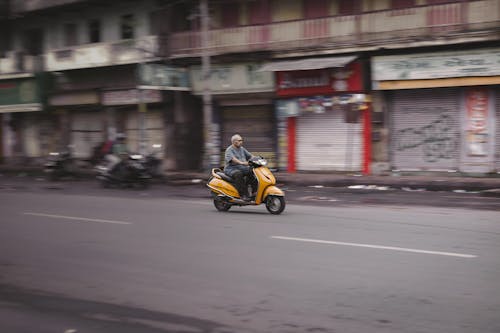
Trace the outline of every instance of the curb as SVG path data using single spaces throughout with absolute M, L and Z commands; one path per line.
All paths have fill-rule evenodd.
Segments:
M 278 171 L 275 175 L 278 185 L 285 186 L 314 186 L 335 187 L 366 186 L 367 190 L 371 186 L 382 186 L 397 189 L 408 189 L 413 190 L 424 189 L 428 191 L 440 191 L 447 192 L 458 191 L 481 192 L 481 196 L 490 197 L 500 197 L 500 178 L 496 177 L 482 178 L 465 177 L 427 176 L 359 176 L 336 174 L 316 174 L 318 173 L 304 174 L 300 173 L 294 174 L 280 174 Z M 195 172 L 165 172 L 165 179 L 157 182 L 175 186 L 203 186 L 208 180 L 210 175 L 207 173 Z M 0 174 L 17 175 L 27 175 L 40 176 L 44 175 L 43 168 L 37 167 L 9 166 L 0 166 Z M 93 170 L 83 170 L 75 175 L 77 179 L 91 179 L 95 177 Z
M 496 189 L 493 189 L 481 191 L 480 195 L 486 197 L 495 197 L 500 198 L 500 188 Z

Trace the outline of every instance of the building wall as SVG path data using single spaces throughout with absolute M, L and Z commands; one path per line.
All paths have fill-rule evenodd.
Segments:
M 271 10 L 272 14 L 271 17 L 273 22 L 287 21 L 292 20 L 297 20 L 302 18 L 302 0 L 290 0 L 288 1 L 272 1 L 271 6 Z
M 93 19 L 98 19 L 101 23 L 101 42 L 111 42 L 120 40 L 120 19 L 122 15 L 129 14 L 133 14 L 135 21 L 134 33 L 136 38 L 138 37 L 150 35 L 150 19 L 149 14 L 154 8 L 152 0 L 147 0 L 132 4 L 128 3 L 124 5 L 119 2 L 115 2 L 116 6 L 108 4 L 100 6 L 98 10 L 95 8 L 84 9 L 78 12 L 67 9 L 63 9 L 59 12 L 52 14 L 46 14 L 42 16 L 34 16 L 27 19 L 19 19 L 14 22 L 14 32 L 13 45 L 15 50 L 23 50 L 23 35 L 26 30 L 38 28 L 43 30 L 44 38 L 44 50 L 67 48 L 64 44 L 64 25 L 68 23 L 72 23 L 77 25 L 77 45 L 88 44 L 89 40 L 88 22 Z

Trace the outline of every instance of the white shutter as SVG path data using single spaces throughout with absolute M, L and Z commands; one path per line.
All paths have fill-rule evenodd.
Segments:
M 460 145 L 460 94 L 458 89 L 422 89 L 418 90 L 403 90 L 394 92 L 391 114 L 391 159 L 393 168 L 403 170 L 457 170 L 459 165 Z
M 296 168 L 300 171 L 357 171 L 361 170 L 362 158 L 362 133 L 361 116 L 358 123 L 345 123 L 343 111 L 336 110 L 318 114 L 313 113 L 309 114 L 304 114 L 297 118 L 296 131 Z

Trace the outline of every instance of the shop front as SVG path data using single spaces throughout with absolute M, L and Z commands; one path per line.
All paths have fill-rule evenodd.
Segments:
M 224 150 L 231 144 L 231 136 L 238 132 L 245 140 L 244 145 L 252 154 L 264 156 L 268 161 L 270 167 L 276 167 L 276 122 L 274 113 L 273 98 L 274 85 L 272 74 L 268 72 L 259 72 L 260 65 L 254 63 L 243 63 L 239 64 L 212 65 L 209 85 L 214 99 L 214 117 L 219 125 L 219 149 L 221 157 L 221 164 Z M 191 78 L 193 93 L 199 95 L 203 94 L 203 81 L 201 75 L 201 70 L 199 66 L 191 68 Z
M 2 160 L 7 162 L 18 157 L 33 159 L 39 158 L 49 149 L 50 143 L 51 124 L 45 113 L 41 112 L 43 109 L 40 78 L 36 78 L 32 77 L 13 77 L 9 79 L 0 80 L 0 112 L 1 122 L 0 151 Z
M 71 146 L 72 155 L 76 158 L 86 159 L 92 156 L 94 148 L 105 140 L 105 136 L 104 117 L 101 111 L 100 100 L 97 91 L 84 91 L 60 93 L 52 95 L 49 99 L 49 105 L 58 119 L 57 123 L 56 136 L 58 139 L 58 149 L 64 149 L 68 146 Z
M 270 63 L 262 69 L 276 71 L 276 95 L 278 99 L 276 105 L 277 123 L 279 142 L 279 167 L 289 172 L 302 171 L 361 171 L 369 174 L 370 144 L 369 134 L 370 130 L 369 98 L 364 92 L 362 61 L 356 61 L 354 57 L 335 57 Z
M 409 171 L 457 171 L 473 173 L 489 173 L 499 169 L 499 149 L 500 141 L 497 128 L 500 114 L 498 104 L 500 92 L 500 65 L 497 61 L 500 57 L 500 49 L 479 50 L 433 53 L 398 56 L 375 57 L 372 64 L 374 89 L 383 91 L 386 106 L 389 113 L 391 167 L 396 170 Z
M 110 127 L 114 133 L 109 136 L 114 137 L 117 131 L 125 134 L 127 138 L 127 145 L 130 150 L 136 152 L 144 151 L 149 152 L 153 150 L 153 146 L 158 147 L 165 144 L 165 123 L 164 114 L 162 106 L 162 94 L 160 90 L 148 90 L 126 89 L 124 90 L 116 90 L 104 91 L 101 96 L 102 102 L 108 116 L 108 122 L 114 119 L 114 124 Z M 159 154 L 163 158 L 164 149 Z

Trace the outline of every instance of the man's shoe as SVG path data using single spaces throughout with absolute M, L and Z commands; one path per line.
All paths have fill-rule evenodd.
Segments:
M 241 195 L 241 200 L 246 201 L 251 201 L 251 198 L 247 197 L 249 196 L 244 195 L 242 197 Z

